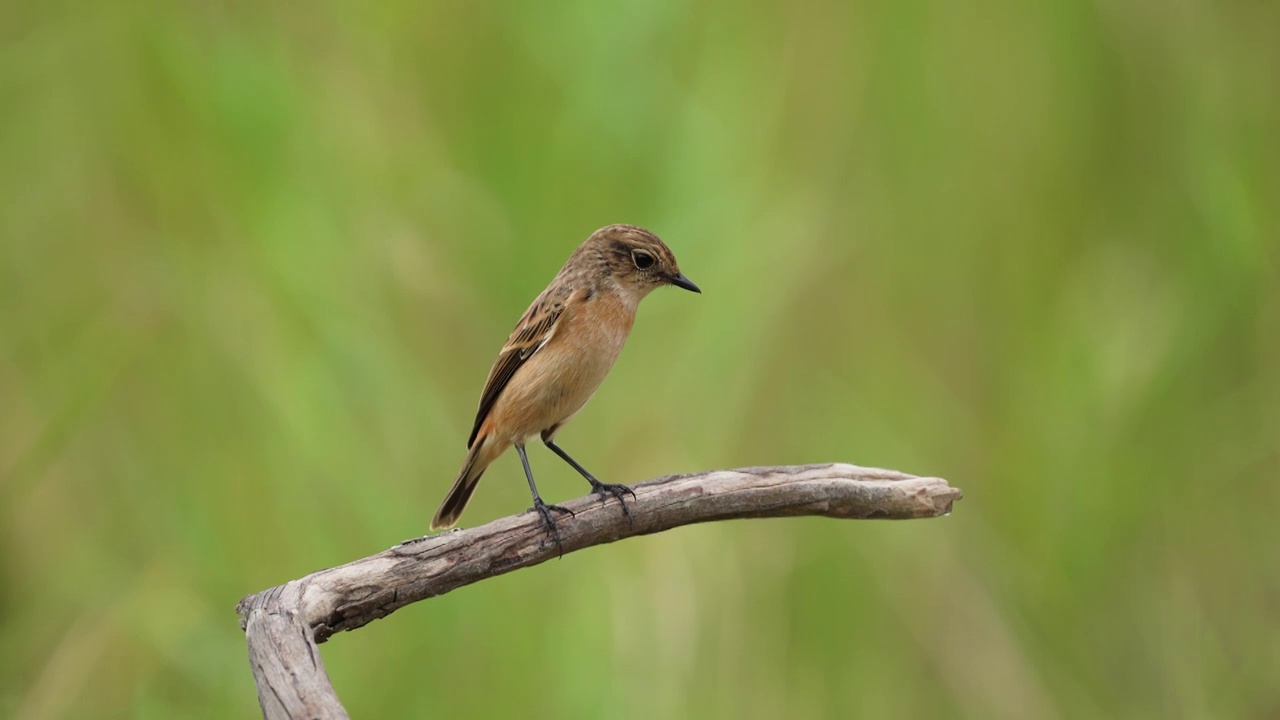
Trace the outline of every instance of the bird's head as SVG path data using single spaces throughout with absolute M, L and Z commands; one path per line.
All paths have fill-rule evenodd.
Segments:
M 701 292 L 697 285 L 682 274 L 673 253 L 656 235 L 640 227 L 619 224 L 607 226 L 596 231 L 583 246 L 595 249 L 604 262 L 610 275 L 621 288 L 636 293 L 640 298 L 662 285 L 671 285 L 697 293 Z

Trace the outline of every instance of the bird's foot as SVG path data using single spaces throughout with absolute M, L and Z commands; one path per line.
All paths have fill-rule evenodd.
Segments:
M 553 513 L 557 512 L 567 514 L 572 517 L 574 512 L 562 506 L 545 503 L 540 497 L 535 497 L 534 506 L 529 510 L 536 512 L 540 515 L 544 527 L 550 535 L 556 546 L 559 558 L 563 556 L 563 550 L 556 522 Z
M 591 482 L 593 492 L 601 496 L 602 502 L 607 502 L 608 496 L 612 496 L 618 500 L 629 523 L 633 522 L 631 514 L 624 497 L 629 494 L 634 501 L 636 496 L 633 490 L 628 486 L 621 484 L 608 484 L 600 482 L 591 478 L 588 478 Z

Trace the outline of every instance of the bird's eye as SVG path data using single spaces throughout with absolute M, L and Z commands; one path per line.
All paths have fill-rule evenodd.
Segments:
M 641 250 L 633 251 L 633 261 L 637 268 L 643 270 L 651 268 L 655 261 L 654 257 L 650 254 Z

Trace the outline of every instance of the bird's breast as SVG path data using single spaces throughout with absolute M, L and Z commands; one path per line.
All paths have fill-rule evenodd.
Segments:
M 539 354 L 547 393 L 585 402 L 598 387 L 612 367 L 624 346 L 635 316 L 619 303 L 600 298 L 585 301 L 565 319 L 565 327 L 557 328 L 555 336 Z
M 634 308 L 616 298 L 596 296 L 579 304 L 562 319 L 553 336 L 518 372 L 500 400 L 503 422 L 513 437 L 528 436 L 564 423 L 583 406 L 600 386 L 622 350 L 634 321 Z

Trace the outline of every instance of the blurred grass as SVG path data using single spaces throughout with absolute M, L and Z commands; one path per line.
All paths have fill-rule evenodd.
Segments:
M 1280 180 L 1280 6 L 1266 3 L 786 3 L 573 2 L 550 4 L 7 4 L 0 7 L 0 668 L 0 717 L 253 717 L 257 704 L 232 606 L 240 596 L 421 533 L 456 470 L 484 372 L 517 315 L 591 229 L 612 222 L 640 223 L 662 234 L 706 295 L 660 293 L 647 301 L 626 354 L 564 444 L 603 477 L 622 482 L 698 468 L 840 460 L 947 476 L 967 493 L 950 520 L 903 524 L 795 521 L 701 526 L 584 553 L 412 607 L 323 648 L 335 685 L 355 716 L 762 717 L 1275 717 L 1280 711 L 1280 538 L 1274 529 L 1280 412 L 1280 294 L 1277 290 Z M 473 525 L 528 505 L 517 463 L 500 460 L 465 518 Z M 582 494 L 581 481 L 541 450 L 533 458 L 549 498 Z

